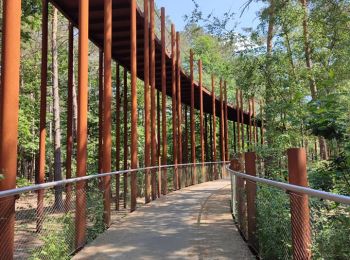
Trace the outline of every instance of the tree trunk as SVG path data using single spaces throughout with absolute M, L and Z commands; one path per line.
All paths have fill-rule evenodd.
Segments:
M 313 65 L 311 55 L 311 49 L 309 37 L 308 18 L 308 4 L 307 0 L 300 0 L 300 2 L 303 8 L 304 13 L 303 20 L 303 28 L 304 44 L 305 60 L 307 68 L 309 72 L 309 79 L 310 89 L 312 100 L 316 100 L 317 98 L 317 87 L 315 79 L 312 72 Z M 320 149 L 320 153 L 321 159 L 326 160 L 328 159 L 327 145 L 324 137 L 320 136 L 318 138 Z
M 53 109 L 54 113 L 53 117 L 54 133 L 54 181 L 62 180 L 61 161 L 61 140 L 60 117 L 60 104 L 59 97 L 58 74 L 58 61 L 57 38 L 57 9 L 55 8 L 53 9 L 52 28 L 52 68 L 53 74 L 52 78 L 53 82 Z M 55 209 L 62 209 L 63 204 L 62 201 L 62 187 L 57 187 L 55 190 Z

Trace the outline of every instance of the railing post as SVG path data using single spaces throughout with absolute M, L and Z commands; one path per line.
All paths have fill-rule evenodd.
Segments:
M 236 177 L 235 188 L 235 192 L 236 202 L 233 201 L 231 204 L 236 203 L 237 214 L 236 214 L 238 219 L 237 220 L 238 226 L 240 230 L 243 234 L 245 234 L 245 230 L 243 218 L 244 214 L 244 198 L 243 194 L 244 190 L 244 181 L 241 177 Z M 237 157 L 232 160 L 231 161 L 230 169 L 234 171 L 241 172 L 245 171 L 244 170 L 244 159 L 243 154 L 238 154 Z
M 256 194 L 257 190 L 256 183 L 251 181 L 246 181 L 247 210 L 248 228 L 248 242 L 257 252 L 258 246 L 256 232 Z M 249 152 L 245 153 L 245 170 L 246 174 L 253 176 L 256 176 L 256 156 L 255 152 Z
M 290 193 L 291 226 L 292 232 L 292 237 L 293 259 L 297 260 L 306 259 L 311 259 L 311 244 L 310 221 L 308 199 L 308 195 L 302 194 Z M 306 156 L 305 149 L 301 148 L 295 148 L 287 150 L 288 158 L 288 165 L 289 183 L 295 185 L 307 187 L 308 185 L 307 179 L 306 160 Z

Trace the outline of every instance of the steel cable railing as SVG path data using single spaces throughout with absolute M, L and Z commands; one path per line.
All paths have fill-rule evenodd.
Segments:
M 132 173 L 137 173 L 137 208 L 145 204 L 145 172 L 156 174 L 156 183 L 155 188 L 156 197 L 160 197 L 161 179 L 165 177 L 167 193 L 174 191 L 174 183 L 177 183 L 180 189 L 191 185 L 221 178 L 225 174 L 224 161 L 216 163 L 203 163 L 159 166 L 94 175 L 42 184 L 10 190 L 0 192 L 0 206 L 4 203 L 14 203 L 15 216 L 14 225 L 14 259 L 69 259 L 81 245 L 77 241 L 77 237 L 83 237 L 83 245 L 92 241 L 109 227 L 105 223 L 106 212 L 110 212 L 111 224 L 119 221 L 130 212 L 130 180 L 128 176 Z M 11 218 L 11 212 L 4 212 L 4 207 L 0 207 L 0 217 L 1 223 L 12 223 L 6 217 Z M 110 190 L 110 200 L 106 201 L 105 193 L 109 190 L 105 188 L 104 177 L 111 177 Z M 127 194 L 123 194 L 123 179 L 125 172 L 128 179 Z M 6 232 L 13 227 L 10 225 L 0 225 L 0 232 Z M 121 177 L 119 190 L 116 186 L 115 176 Z M 6 248 L 0 248 L 0 256 L 9 250 Z M 106 202 L 108 207 L 111 210 L 106 210 Z
M 330 193 L 262 178 L 256 177 L 228 169 L 231 176 L 232 194 L 232 210 L 238 227 L 244 237 L 260 258 L 267 259 L 349 259 L 350 255 L 350 206 L 350 197 Z M 249 203 L 248 193 L 254 192 L 254 201 Z

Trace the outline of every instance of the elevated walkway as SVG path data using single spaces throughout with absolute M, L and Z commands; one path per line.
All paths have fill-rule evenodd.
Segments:
M 188 187 L 163 197 L 141 208 L 124 218 L 122 222 L 112 225 L 107 231 L 76 255 L 73 259 L 193 259 L 255 259 L 242 239 L 234 224 L 230 211 L 230 183 L 229 179 L 224 179 Z

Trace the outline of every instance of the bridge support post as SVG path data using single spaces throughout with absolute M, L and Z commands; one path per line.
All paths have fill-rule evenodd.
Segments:
M 308 196 L 304 194 L 294 193 L 290 193 L 291 226 L 292 232 L 292 237 L 293 259 L 300 260 L 311 259 L 311 240 L 310 221 L 308 200 Z M 301 148 L 294 148 L 292 149 L 288 149 L 287 153 L 288 157 L 288 165 L 289 183 L 295 185 L 307 187 L 308 185 L 307 179 L 306 160 L 306 154 L 305 149 Z
M 228 102 L 227 95 L 227 83 L 225 80 L 224 85 L 224 100 L 225 98 L 224 107 L 224 133 L 225 151 L 225 159 L 226 161 L 229 160 L 228 140 L 228 107 L 227 100 Z
M 245 183 L 243 179 L 239 177 L 235 177 L 235 201 L 232 201 L 232 207 L 236 209 L 236 213 L 238 226 L 243 235 L 246 237 L 246 230 L 244 218 L 245 218 L 245 203 L 244 199 Z M 243 172 L 244 170 L 244 155 L 240 153 L 239 153 L 236 158 L 234 158 L 231 162 L 230 169 L 234 170 L 232 171 Z
M 178 31 L 176 34 L 176 71 L 177 93 L 177 102 L 178 130 L 178 164 L 182 164 L 183 149 L 182 146 L 182 114 L 181 93 L 181 66 L 180 45 L 180 34 Z M 179 189 L 181 189 L 183 185 L 183 171 L 182 169 L 178 169 L 178 183 Z
M 2 45 L 1 76 L 0 97 L 0 174 L 3 174 L 4 180 L 0 181 L 0 191 L 16 188 L 17 156 L 18 122 L 19 98 L 19 80 L 20 58 L 20 38 L 21 16 L 21 1 L 5 0 L 3 4 Z M 0 199 L 0 250 L 2 259 L 13 259 L 14 241 L 15 207 L 15 197 Z
M 161 63 L 162 91 L 162 157 L 161 164 L 163 165 L 167 165 L 167 132 L 166 111 L 167 106 L 166 87 L 167 89 L 166 80 L 166 49 L 165 20 L 166 19 L 165 14 L 165 7 L 161 8 L 161 34 L 162 50 Z M 167 169 L 163 169 L 159 174 L 161 174 L 161 180 L 162 194 L 165 195 L 167 194 L 168 185 L 167 184 Z
M 131 0 L 130 27 L 130 41 L 131 55 L 130 59 L 131 63 L 130 65 L 131 71 L 131 168 L 136 169 L 138 165 L 138 161 L 137 154 L 138 154 L 137 147 L 138 142 L 137 123 L 138 116 L 137 105 L 137 41 L 136 36 L 137 22 L 136 24 L 137 7 L 136 0 Z M 132 171 L 131 176 L 131 185 L 130 183 L 131 191 L 131 211 L 136 211 L 137 183 L 137 173 Z
M 81 177 L 86 176 L 87 164 L 87 121 L 88 99 L 88 48 L 89 4 L 89 0 L 79 0 L 79 59 L 78 63 L 79 68 L 78 79 L 78 120 L 77 143 L 77 177 Z M 76 236 L 75 241 L 76 245 L 76 249 L 83 247 L 86 241 L 86 192 L 85 194 L 86 185 L 85 181 L 77 182 L 76 191 L 76 201 L 75 224 Z
M 127 75 L 127 71 L 125 67 L 124 66 L 123 75 L 123 83 L 124 87 L 123 92 L 123 126 L 124 130 L 123 135 L 123 148 L 124 152 L 123 165 L 124 170 L 128 170 L 128 137 L 129 139 L 128 130 L 128 121 L 127 123 L 128 115 L 128 94 Z M 128 183 L 128 173 L 124 173 L 123 176 L 123 207 L 127 209 L 127 203 Z
M 258 250 L 258 243 L 256 233 L 256 194 L 257 190 L 256 183 L 248 180 L 247 182 L 246 180 L 246 188 L 247 208 L 248 230 L 248 242 L 253 249 L 257 252 Z M 245 153 L 245 170 L 246 174 L 253 176 L 256 176 L 256 156 L 255 152 L 249 152 Z
M 120 85 L 121 87 L 120 80 L 120 65 L 116 63 L 116 134 L 116 164 L 116 171 L 120 171 L 120 118 L 120 105 L 121 101 L 120 94 Z M 116 176 L 116 189 L 115 208 L 118 212 L 120 208 L 120 176 L 118 173 Z
M 200 99 L 200 131 L 201 151 L 201 161 L 202 165 L 201 166 L 202 177 L 206 182 L 205 175 L 204 163 L 205 161 L 205 153 L 204 134 L 204 121 L 203 102 L 203 91 L 202 72 L 202 62 L 200 59 L 198 62 L 199 79 Z
M 221 160 L 224 161 L 225 161 L 225 130 L 224 115 L 223 92 L 223 81 L 221 77 L 220 82 L 220 144 Z
M 212 112 L 213 122 L 212 126 L 213 134 L 213 141 L 212 139 L 213 145 L 213 160 L 215 163 L 217 159 L 217 155 L 216 138 L 216 104 L 215 85 L 215 79 L 214 75 L 211 76 L 212 86 Z M 214 167 L 214 171 L 213 176 L 216 181 L 218 178 L 218 171 L 215 164 L 214 163 L 213 169 Z
M 191 90 L 191 103 L 190 118 L 191 138 L 191 159 L 193 164 L 197 163 L 196 162 L 196 158 L 195 135 L 195 128 L 194 109 L 194 69 L 193 52 L 191 48 L 190 53 L 190 70 Z M 192 184 L 193 186 L 196 182 L 196 170 L 195 165 L 192 170 Z

